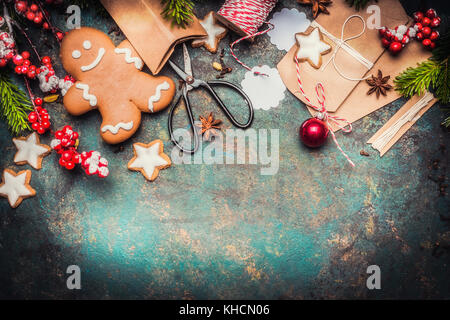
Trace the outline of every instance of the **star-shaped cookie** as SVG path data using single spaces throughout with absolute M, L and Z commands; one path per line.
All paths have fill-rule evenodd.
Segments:
M 314 28 L 307 32 L 303 32 L 295 34 L 296 41 L 299 48 L 296 53 L 296 57 L 299 62 L 308 61 L 313 68 L 319 69 L 322 64 L 322 56 L 330 52 L 332 48 L 330 44 L 329 44 L 323 40 L 323 36 L 318 28 Z
M 32 172 L 29 170 L 22 171 L 18 173 L 8 169 L 5 169 L 3 173 L 3 180 L 1 185 L 0 183 L 0 196 L 8 199 L 9 203 L 12 208 L 17 208 L 21 204 L 24 199 L 35 196 L 36 194 L 35 190 L 29 185 L 31 178 Z
M 195 40 L 191 43 L 193 48 L 204 46 L 208 51 L 212 53 L 216 53 L 218 48 L 218 44 L 220 40 L 224 38 L 227 33 L 227 29 L 218 24 L 215 16 L 213 10 L 205 16 L 203 20 L 198 20 L 208 34 L 208 36 L 201 39 Z
M 133 146 L 135 155 L 128 164 L 128 169 L 134 171 L 138 171 L 142 173 L 146 179 L 150 181 L 154 181 L 158 176 L 160 170 L 167 168 L 171 166 L 171 160 L 167 155 L 163 153 L 164 149 L 164 146 L 162 141 L 158 139 L 148 144 L 136 143 Z
M 12 140 L 18 150 L 14 158 L 14 162 L 18 165 L 23 165 L 28 164 L 38 171 L 42 168 L 42 161 L 44 157 L 51 153 L 51 149 L 49 146 L 41 144 L 38 136 L 34 131 L 29 137 L 15 138 Z

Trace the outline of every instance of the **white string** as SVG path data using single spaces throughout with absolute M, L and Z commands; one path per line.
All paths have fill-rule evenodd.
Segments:
M 418 120 L 419 116 L 419 112 L 426 106 L 427 106 L 434 97 L 432 93 L 426 92 L 422 98 L 416 103 L 403 115 L 396 121 L 381 135 L 372 143 L 372 148 L 376 149 L 381 153 L 386 146 L 395 136 L 399 131 L 406 123 Z
M 314 27 L 318 27 L 320 31 L 336 44 L 336 46 L 330 59 L 322 66 L 321 71 L 323 71 L 331 61 L 333 64 L 337 72 L 344 78 L 351 81 L 360 81 L 368 79 L 371 76 L 369 75 L 363 78 L 353 78 L 346 75 L 339 69 L 335 61 L 336 56 L 340 48 L 343 48 L 348 54 L 354 58 L 369 70 L 373 68 L 373 63 L 364 57 L 356 50 L 346 42 L 355 39 L 359 37 L 365 32 L 366 28 L 366 24 L 363 18 L 359 15 L 352 15 L 347 18 L 343 24 L 341 31 L 341 35 L 340 39 L 328 32 L 325 28 L 315 21 L 310 24 Z M 358 34 L 344 39 L 344 33 L 346 25 L 352 18 L 357 18 L 361 20 L 363 24 L 363 30 Z

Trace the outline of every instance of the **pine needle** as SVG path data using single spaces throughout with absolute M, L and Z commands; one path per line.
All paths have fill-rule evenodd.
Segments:
M 6 73 L 0 71 L 0 116 L 7 124 L 12 135 L 16 136 L 22 133 L 22 132 L 31 130 L 28 119 L 28 115 L 27 113 L 33 110 L 33 106 L 25 93 L 14 84 Z

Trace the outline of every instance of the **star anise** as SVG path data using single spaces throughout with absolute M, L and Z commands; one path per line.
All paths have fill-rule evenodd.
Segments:
M 320 12 L 327 14 L 330 14 L 327 8 L 326 7 L 331 4 L 332 4 L 332 0 L 297 0 L 298 3 L 305 5 L 312 5 L 312 10 L 313 16 L 315 19 Z
M 199 134 L 203 135 L 204 139 L 208 141 L 213 137 L 211 136 L 218 136 L 219 134 L 217 130 L 215 129 L 221 130 L 220 125 L 222 124 L 222 120 L 216 119 L 215 120 L 212 112 L 208 115 L 208 119 L 202 116 L 199 117 L 201 124 L 197 123 L 196 126 L 200 128 L 200 130 Z
M 367 95 L 369 95 L 375 92 L 377 97 L 378 99 L 380 95 L 381 94 L 385 96 L 387 91 L 392 89 L 393 87 L 387 83 L 389 82 L 390 76 L 387 76 L 383 77 L 381 70 L 378 70 L 378 74 L 376 78 L 373 74 L 371 79 L 366 79 L 367 84 L 371 87 L 369 91 L 368 90 Z

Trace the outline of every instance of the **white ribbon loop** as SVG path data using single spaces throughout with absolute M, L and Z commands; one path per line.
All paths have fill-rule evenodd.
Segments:
M 349 41 L 360 37 L 365 32 L 366 28 L 366 24 L 363 18 L 359 15 L 354 14 L 348 17 L 342 26 L 341 32 L 341 36 L 339 39 L 330 33 L 322 26 L 314 20 L 311 24 L 311 26 L 316 27 L 331 40 L 336 44 L 335 48 L 330 59 L 321 67 L 321 72 L 327 67 L 330 62 L 332 62 L 337 72 L 344 78 L 351 81 L 361 81 L 366 79 L 370 77 L 370 75 L 364 78 L 353 78 L 346 75 L 339 69 L 335 61 L 336 56 L 340 48 L 344 49 L 347 53 L 369 70 L 373 68 L 373 63 L 364 57 L 356 50 L 347 43 Z M 344 38 L 344 32 L 347 24 L 352 18 L 357 18 L 361 20 L 363 24 L 363 28 L 361 32 L 353 36 L 347 37 L 349 38 Z

